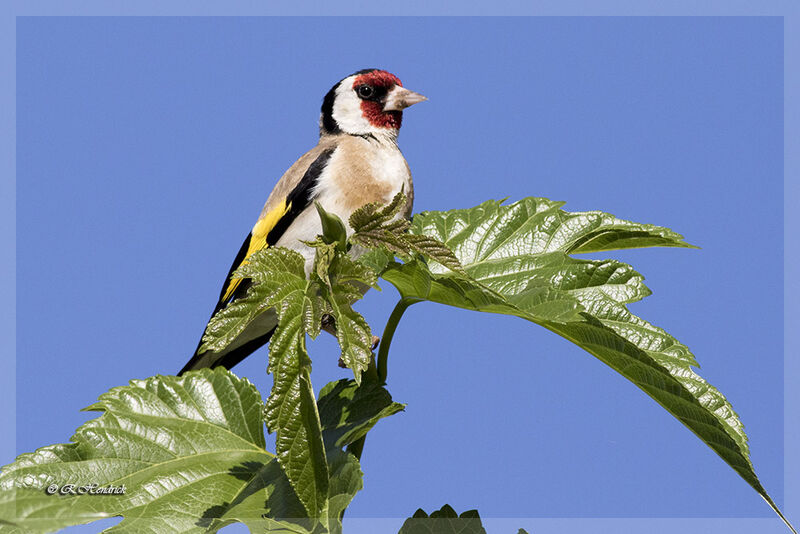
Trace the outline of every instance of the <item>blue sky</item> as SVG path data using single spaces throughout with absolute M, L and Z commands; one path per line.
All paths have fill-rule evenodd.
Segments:
M 78 412 L 105 390 L 134 378 L 177 371 L 191 354 L 231 260 L 281 172 L 314 143 L 321 96 L 340 78 L 363 67 L 385 67 L 431 100 L 407 111 L 399 142 L 415 176 L 416 210 L 469 207 L 489 198 L 541 196 L 568 201 L 567 210 L 603 209 L 624 218 L 670 226 L 703 250 L 640 250 L 612 254 L 644 272 L 654 295 L 631 309 L 692 347 L 705 377 L 729 397 L 747 427 L 757 473 L 778 502 L 782 501 L 783 119 L 782 22 L 775 18 L 430 19 L 272 18 L 48 18 L 19 20 L 17 31 L 18 452 L 65 440 L 90 415 Z M 486 517 L 757 517 L 771 513 L 756 494 L 694 436 L 635 387 L 571 344 L 526 322 L 422 304 L 411 308 L 397 332 L 390 362 L 389 389 L 408 411 L 382 422 L 368 438 L 364 455 L 365 486 L 347 515 L 355 517 L 399 517 L 448 502 L 457 509 L 476 508 Z M 340 376 L 333 340 L 323 338 L 311 345 L 316 389 Z M 359 309 L 380 332 L 396 296 L 386 283 L 383 293 L 371 292 Z M 235 369 L 268 391 L 263 351 Z

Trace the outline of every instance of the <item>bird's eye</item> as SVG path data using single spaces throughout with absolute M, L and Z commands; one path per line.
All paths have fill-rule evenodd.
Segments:
M 374 88 L 369 85 L 360 85 L 357 89 L 357 93 L 360 98 L 365 99 L 372 97 L 374 94 Z

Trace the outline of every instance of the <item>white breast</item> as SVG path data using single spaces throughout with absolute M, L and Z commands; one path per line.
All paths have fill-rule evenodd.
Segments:
M 413 199 L 413 185 L 410 171 L 403 155 L 393 142 L 388 143 L 347 135 L 338 145 L 320 176 L 314 197 L 326 210 L 339 216 L 346 225 L 353 211 L 369 202 L 389 203 L 400 190 Z M 275 245 L 294 249 L 302 253 L 306 259 L 306 271 L 310 272 L 315 251 L 301 242 L 313 240 L 322 231 L 319 216 L 313 204 L 297 217 Z M 347 226 L 348 233 L 353 231 Z
M 401 189 L 410 195 L 412 186 L 411 175 L 406 160 L 399 149 L 395 146 L 388 148 L 375 150 L 371 159 L 373 173 L 377 180 L 388 185 L 390 189 L 390 193 L 384 197 L 384 202 L 389 202 Z

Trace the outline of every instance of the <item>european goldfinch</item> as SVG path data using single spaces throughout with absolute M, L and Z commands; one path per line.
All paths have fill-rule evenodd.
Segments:
M 379 69 L 365 69 L 348 76 L 333 86 L 323 99 L 319 123 L 320 137 L 317 146 L 304 154 L 284 173 L 271 192 L 257 221 L 238 252 L 223 285 L 218 302 L 212 316 L 246 293 L 250 281 L 230 277 L 234 271 L 256 251 L 265 247 L 276 246 L 294 249 L 305 257 L 307 274 L 313 262 L 314 249 L 304 244 L 322 233 L 321 222 L 313 203 L 318 201 L 326 211 L 336 214 L 346 223 L 353 211 L 370 202 L 388 203 L 401 189 L 408 196 L 405 217 L 410 215 L 413 199 L 412 179 L 408 165 L 397 145 L 397 139 L 402 119 L 402 110 L 427 98 L 405 88 L 395 75 Z M 268 341 L 278 323 L 274 309 L 261 314 L 234 342 L 221 352 L 200 352 L 200 343 L 195 353 L 179 374 L 196 369 L 222 366 L 229 369 Z

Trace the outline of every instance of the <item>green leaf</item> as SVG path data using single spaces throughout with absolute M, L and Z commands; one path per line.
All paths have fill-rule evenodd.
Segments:
M 323 233 L 322 237 L 324 242 L 330 244 L 334 244 L 339 251 L 346 252 L 347 248 L 347 232 L 344 224 L 338 216 L 325 210 L 319 202 L 315 202 L 315 206 L 319 215 L 321 220 Z
M 477 510 L 469 510 L 464 512 L 459 516 L 451 506 L 445 504 L 440 510 L 432 512 L 430 516 L 421 509 L 417 510 L 412 517 L 405 521 L 398 534 L 486 534 Z
M 377 273 L 371 267 L 360 262 L 354 261 L 349 255 L 338 253 L 335 261 L 331 263 L 330 274 L 336 287 L 333 288 L 344 292 L 348 290 L 345 283 L 357 288 L 366 289 L 364 286 L 380 289 L 377 284 Z
M 107 517 L 123 516 L 124 520 L 107 531 L 112 533 L 169 532 L 213 532 L 225 525 L 237 521 L 250 522 L 268 513 L 279 524 L 288 524 L 278 518 L 303 517 L 304 511 L 275 456 L 266 451 L 261 418 L 261 399 L 253 384 L 222 369 L 189 372 L 181 377 L 161 376 L 131 381 L 129 386 L 113 388 L 87 409 L 104 412 L 101 416 L 82 425 L 68 444 L 53 445 L 20 456 L 0 473 L 0 514 L 8 523 L 0 527 L 2 531 L 47 532 Z M 46 490 L 50 485 L 60 488 L 73 483 L 76 489 L 89 485 L 125 487 L 124 495 L 48 495 Z
M 326 385 L 321 391 L 318 402 L 318 409 L 323 429 L 323 438 L 326 448 L 330 474 L 327 509 L 323 516 L 327 518 L 326 528 L 332 533 L 340 533 L 342 526 L 341 521 L 343 514 L 355 495 L 363 487 L 362 474 L 359 461 L 352 453 L 343 449 L 354 441 L 365 436 L 379 420 L 401 411 L 405 406 L 391 401 L 391 396 L 384 388 L 372 382 L 368 382 L 359 386 L 355 381 L 343 379 Z
M 358 257 L 358 262 L 372 270 L 375 274 L 380 275 L 384 271 L 388 264 L 394 260 L 394 255 L 382 248 L 378 248 L 374 249 L 370 249 Z
M 340 533 L 342 529 L 341 521 L 345 510 L 350 504 L 356 493 L 363 488 L 363 476 L 358 459 L 353 454 L 340 449 L 334 448 L 328 450 L 329 467 L 331 474 L 326 515 L 328 521 L 326 526 L 329 533 Z
M 246 296 L 235 300 L 212 317 L 203 336 L 203 350 L 219 351 L 225 348 L 245 330 L 250 323 L 263 313 L 274 313 L 275 302 L 283 303 L 287 296 L 297 297 L 297 291 L 303 291 L 302 308 L 305 329 L 313 336 L 319 333 L 319 325 L 325 306 L 318 298 L 316 285 L 308 283 L 305 276 L 304 259 L 296 252 L 281 248 L 266 248 L 256 252 L 241 266 L 233 273 L 232 277 L 249 280 Z
M 362 372 L 368 368 L 372 358 L 372 336 L 369 326 L 364 318 L 352 308 L 352 304 L 361 298 L 368 287 L 377 287 L 377 276 L 374 270 L 363 264 L 355 261 L 332 245 L 321 243 L 311 243 L 317 249 L 315 258 L 314 277 L 319 281 L 318 290 L 326 311 L 334 321 L 335 333 L 341 349 L 341 361 L 353 371 L 356 381 L 360 382 Z
M 326 385 L 319 393 L 318 407 L 323 426 L 323 437 L 327 447 L 343 448 L 366 435 L 379 420 L 404 410 L 406 405 L 394 402 L 386 389 L 375 382 L 366 382 L 360 385 L 353 381 L 343 379 Z
M 370 328 L 365 319 L 351 307 L 351 301 L 346 295 L 334 294 L 332 302 L 332 312 L 335 322 L 337 339 L 341 349 L 341 361 L 353 371 L 356 381 L 360 383 L 362 372 L 367 370 L 372 359 L 372 336 Z
M 271 289 L 266 285 L 250 285 L 245 296 L 236 300 L 215 314 L 209 322 L 203 335 L 201 351 L 212 351 L 217 352 L 222 350 L 232 343 L 246 328 L 253 321 L 261 314 L 270 309 L 265 300 Z
M 563 203 L 537 198 L 529 198 L 507 205 L 492 200 L 470 209 L 416 214 L 409 232 L 434 237 L 452 250 L 468 276 L 461 276 L 435 261 L 388 264 L 383 275 L 406 299 L 427 300 L 474 310 L 516 315 L 541 325 L 576 343 L 634 383 L 691 430 L 746 480 L 783 519 L 782 515 L 760 483 L 751 464 L 744 428 L 726 398 L 690 368 L 698 365 L 688 348 L 659 328 L 630 313 L 625 304 L 650 295 L 641 275 L 627 265 L 613 260 L 586 260 L 574 258 L 570 254 L 656 246 L 693 248 L 679 234 L 662 227 L 626 221 L 598 211 L 569 213 L 560 209 Z
M 388 205 L 382 207 L 379 203 L 368 204 L 357 210 L 351 215 L 349 222 L 354 231 L 350 238 L 351 242 L 372 249 L 381 248 L 404 259 L 412 259 L 416 254 L 432 259 L 454 271 L 464 274 L 459 262 L 451 250 L 435 238 L 422 234 L 414 235 L 407 233 L 411 223 L 402 214 L 408 200 L 401 190 Z
M 206 344 L 216 350 L 223 348 L 240 334 L 259 315 L 267 310 L 278 315 L 278 326 L 272 336 L 269 347 L 270 361 L 268 371 L 274 375 L 274 383 L 264 411 L 264 418 L 270 430 L 276 432 L 276 451 L 278 460 L 310 517 L 328 517 L 326 509 L 330 482 L 329 466 L 310 379 L 311 362 L 305 346 L 305 334 L 315 336 L 319 333 L 323 315 L 329 314 L 334 320 L 343 360 L 353 371 L 357 380 L 372 360 L 372 335 L 364 318 L 352 309 L 351 304 L 362 296 L 364 288 L 377 285 L 376 274 L 372 269 L 353 260 L 333 244 L 319 240 L 308 244 L 317 248 L 312 278 L 306 279 L 303 257 L 294 251 L 280 248 L 263 249 L 253 254 L 234 276 L 250 279 L 251 284 L 245 297 L 232 303 L 213 318 L 207 329 Z
M 270 431 L 276 433 L 276 451 L 278 460 L 310 517 L 318 517 L 326 504 L 329 480 L 328 467 L 321 435 L 321 428 L 310 378 L 311 362 L 306 349 L 305 338 L 310 316 L 315 319 L 321 315 L 313 310 L 319 305 L 314 285 L 306 279 L 303 256 L 294 251 L 281 248 L 267 248 L 256 252 L 249 259 L 248 264 L 237 270 L 237 276 L 251 279 L 255 285 L 248 291 L 257 291 L 263 299 L 262 307 L 275 309 L 278 316 L 278 325 L 270 339 L 268 371 L 274 375 L 273 387 L 264 411 L 264 419 Z
M 397 193 L 389 204 L 384 205 L 377 202 L 367 204 L 359 208 L 352 213 L 349 219 L 349 224 L 355 233 L 359 233 L 373 231 L 394 223 L 403 226 L 402 214 L 407 203 L 408 199 L 402 191 Z
M 582 309 L 579 302 L 573 297 L 546 287 L 533 284 L 516 294 L 510 295 L 503 295 L 476 281 L 456 276 L 433 275 L 424 263 L 417 260 L 404 264 L 390 263 L 381 276 L 397 288 L 402 297 L 414 301 L 426 300 L 471 310 L 519 316 L 532 321 L 548 320 L 564 322 L 575 319 Z
M 404 405 L 392 402 L 390 395 L 383 387 L 371 382 L 358 386 L 354 380 L 343 380 L 330 383 L 323 387 L 318 400 L 318 410 L 323 428 L 323 434 L 330 477 L 326 507 L 320 515 L 320 523 L 304 523 L 296 520 L 288 532 L 310 533 L 316 528 L 322 528 L 322 532 L 340 533 L 342 527 L 341 520 L 344 512 L 357 492 L 361 490 L 363 485 L 359 461 L 353 454 L 344 450 L 346 446 L 363 436 L 383 417 L 387 417 L 402 410 Z M 273 519 L 265 519 L 251 527 L 252 531 L 257 532 L 269 528 L 275 528 Z
M 465 266 L 478 267 L 516 257 L 553 252 L 568 254 L 606 251 L 624 248 L 637 248 L 658 246 L 696 248 L 684 241 L 682 236 L 666 228 L 622 220 L 609 214 L 597 211 L 571 213 L 560 209 L 565 203 L 530 197 L 508 205 L 502 205 L 501 201 L 487 201 L 473 208 L 438 212 L 425 212 L 415 215 L 410 232 L 416 234 L 427 235 L 445 243 Z M 431 266 L 432 272 L 445 272 L 441 267 Z
M 329 492 L 328 516 L 339 520 L 328 523 L 331 530 L 341 529 L 341 517 L 357 491 L 362 488 L 362 476 L 357 458 L 349 450 L 345 453 L 344 448 L 358 440 L 362 440 L 380 419 L 390 416 L 404 409 L 404 405 L 393 402 L 386 389 L 372 381 L 365 382 L 360 385 L 353 380 L 342 380 L 325 385 L 320 393 L 318 403 L 318 408 L 323 427 L 323 438 L 328 451 L 328 456 L 331 467 L 331 486 Z

